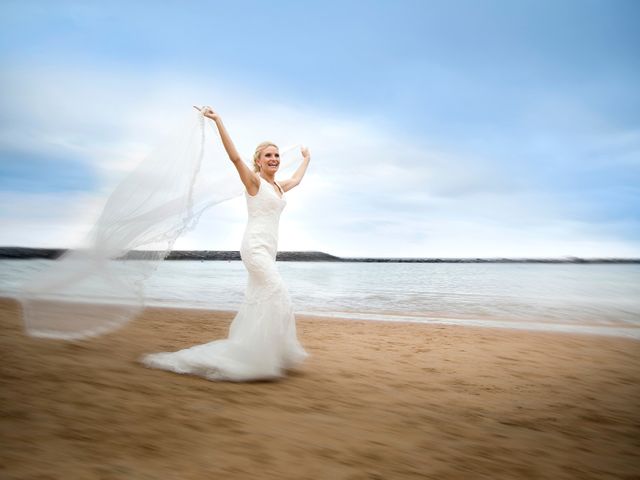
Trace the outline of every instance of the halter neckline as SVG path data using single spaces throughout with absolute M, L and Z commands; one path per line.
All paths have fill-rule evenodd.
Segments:
M 270 182 L 266 181 L 263 177 L 259 175 L 259 178 L 263 181 L 269 184 L 278 197 L 278 198 L 283 199 L 284 199 L 284 192 L 281 186 L 274 180 L 274 184 L 282 191 L 282 194 L 276 192 L 276 190 Z

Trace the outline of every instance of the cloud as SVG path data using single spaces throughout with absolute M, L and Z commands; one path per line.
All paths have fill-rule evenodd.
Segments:
M 269 138 L 282 146 L 300 142 L 309 145 L 313 159 L 301 186 L 287 193 L 288 206 L 281 220 L 280 250 L 320 250 L 343 256 L 521 256 L 638 254 L 637 243 L 609 236 L 595 227 L 573 221 L 552 192 L 534 190 L 498 167 L 492 158 L 435 146 L 429 138 L 408 136 L 380 117 L 360 117 L 349 112 L 323 110 L 235 87 L 220 79 L 155 71 L 142 73 L 63 66 L 24 66 L 12 69 L 2 80 L 4 110 L 0 120 L 0 163 L 16 161 L 11 152 L 49 159 L 50 188 L 34 191 L 26 185 L 43 172 L 24 172 L 23 185 L 16 177 L 2 195 L 5 207 L 0 213 L 3 230 L 0 244 L 32 246 L 73 246 L 83 238 L 109 193 L 123 176 L 154 150 L 155 145 L 177 128 L 192 104 L 209 104 L 219 111 L 242 156 L 248 162 L 257 143 Z M 177 241 L 176 249 L 238 249 L 246 219 L 245 198 L 239 197 L 211 208 L 203 217 L 198 228 Z M 85 192 L 51 191 L 60 176 L 68 175 L 68 165 L 62 159 L 78 163 L 95 177 Z M 217 153 L 221 168 L 229 168 L 220 140 L 210 148 Z M 625 148 L 637 137 L 616 140 Z
M 84 192 L 66 191 L 57 193 L 47 192 L 0 192 L 0 222 L 2 226 L 0 230 L 0 246 L 24 246 L 46 248 L 65 248 L 81 246 L 104 205 L 104 196 Z

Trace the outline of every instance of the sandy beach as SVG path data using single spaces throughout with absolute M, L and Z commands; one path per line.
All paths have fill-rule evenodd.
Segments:
M 23 333 L 18 302 L 4 298 L 0 303 L 2 361 L 0 368 L 0 477 L 4 479 L 350 479 L 590 479 L 640 479 L 640 342 L 630 339 L 585 335 L 437 325 L 343 320 L 297 315 L 299 338 L 311 356 L 303 366 L 280 381 L 244 383 L 218 382 L 146 368 L 136 360 L 144 353 L 172 350 L 224 337 L 235 312 L 149 308 L 133 322 L 111 334 L 79 342 L 32 339 Z

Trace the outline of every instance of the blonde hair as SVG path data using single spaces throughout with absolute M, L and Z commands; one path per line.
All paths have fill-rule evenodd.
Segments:
M 254 172 L 258 173 L 260 170 L 260 168 L 257 162 L 259 158 L 262 151 L 268 147 L 271 146 L 278 148 L 273 142 L 268 141 L 264 141 L 257 146 L 255 152 L 253 156 L 253 166 Z

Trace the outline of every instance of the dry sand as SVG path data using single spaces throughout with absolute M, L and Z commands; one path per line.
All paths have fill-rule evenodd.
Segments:
M 80 343 L 35 339 L 23 335 L 18 302 L 1 300 L 0 478 L 7 479 L 374 479 L 432 478 L 437 479 L 548 479 L 640 479 L 640 342 L 631 339 L 453 326 L 327 319 L 298 315 L 299 337 L 311 356 L 302 367 L 277 382 L 223 383 L 146 368 L 136 361 L 144 353 L 176 349 L 224 337 L 234 312 L 149 308 L 138 319 L 114 333 Z

